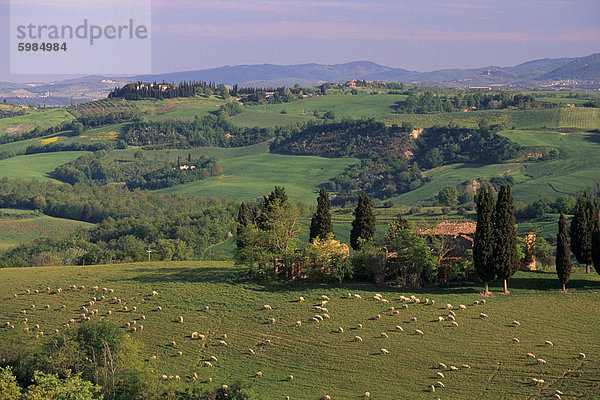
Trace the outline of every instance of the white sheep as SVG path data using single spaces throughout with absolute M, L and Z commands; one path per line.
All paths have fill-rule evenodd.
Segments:
M 158 312 L 162 311 L 162 307 L 160 306 L 158 306 L 156 310 L 156 311 L 160 311 Z
M 380 351 L 382 355 L 386 355 L 390 353 L 389 352 L 387 349 L 383 348 L 381 348 Z
M 393 313 L 393 315 L 399 315 L 400 313 L 400 311 L 398 310 L 394 310 Z
M 473 305 L 474 303 L 474 305 L 478 305 L 481 303 L 478 301 L 474 301 Z
M 183 355 L 182 351 L 180 351 L 175 354 L 179 357 L 182 357 Z
M 407 309 L 408 307 L 408 305 L 407 304 L 403 304 L 402 307 L 403 309 Z
M 94 286 L 93 285 L 92 290 L 97 291 L 99 290 L 99 287 L 98 286 Z
M 146 319 L 145 315 L 141 315 L 140 318 L 142 320 L 146 320 Z
M 212 361 L 216 361 L 215 362 L 217 361 L 217 357 L 212 355 L 211 355 L 209 359 Z
M 263 304 L 263 309 L 266 310 L 272 310 L 272 307 L 270 305 L 266 304 L 264 306 Z
M 34 290 L 35 295 L 36 294 L 39 294 L 39 290 L 35 289 L 37 290 Z
M 445 319 L 441 316 L 438 317 L 438 322 L 443 322 L 444 320 Z
M 358 329 L 362 329 L 363 325 L 359 323 L 356 328 Z
M 433 392 L 435 392 L 435 386 L 431 385 L 430 387 L 430 391 Z
M 539 358 L 535 361 L 537 361 L 537 364 L 546 364 L 546 361 L 543 359 Z
M 35 304 L 32 304 L 30 307 L 32 310 L 36 308 Z
M 395 329 L 399 331 L 403 331 L 403 328 L 401 326 L 397 325 L 396 327 L 395 325 Z
M 276 323 L 276 319 L 274 318 L 270 318 L 269 321 L 270 324 L 274 324 Z
M 179 323 L 183 323 L 184 321 L 184 320 L 183 316 L 179 316 L 178 321 Z
M 366 398 L 370 398 L 371 396 L 370 391 L 369 393 L 368 391 L 364 393 L 364 397 Z
M 62 288 L 58 288 L 56 292 L 57 294 L 61 294 L 62 292 Z
M 323 317 L 322 316 L 317 314 L 318 315 L 316 315 L 313 317 L 319 320 L 319 321 L 323 321 Z
M 209 306 L 205 306 L 203 309 L 204 311 L 208 311 L 210 309 Z
M 194 331 L 193 333 L 192 331 L 191 338 L 194 339 L 198 339 L 198 332 Z
M 227 334 L 222 334 L 220 337 L 220 339 L 225 340 L 223 339 L 227 339 L 228 335 L 227 337 Z
M 387 338 L 389 337 L 387 333 L 383 332 L 380 334 L 381 338 Z
M 291 374 L 287 376 L 287 380 L 289 381 L 293 381 L 294 379 L 293 374 L 292 376 Z
M 534 354 L 530 353 L 528 353 L 526 354 L 527 358 L 536 358 Z
M 171 341 L 170 344 L 171 346 L 175 347 L 177 345 L 175 341 Z
M 298 300 L 300 302 L 304 302 L 305 298 L 304 300 L 304 297 L 300 296 Z
M 513 322 L 512 320 L 512 325 L 515 326 L 520 326 L 520 322 L 515 320 Z
M 471 369 L 471 366 L 467 364 L 462 364 L 462 366 L 460 367 L 467 369 Z
M 263 375 L 261 371 L 257 371 L 259 372 L 256 372 L 255 376 L 258 377 L 262 377 L 262 375 Z
M 220 340 L 219 343 L 219 345 L 223 346 L 227 346 L 227 342 L 226 342 L 222 340 Z
M 302 322 L 298 320 L 298 321 L 295 322 L 295 326 L 298 327 L 300 327 L 302 324 Z
M 456 321 L 452 321 L 452 326 L 454 327 L 458 327 L 459 325 Z
M 446 364 L 445 364 L 441 362 L 438 364 L 438 368 L 441 369 L 447 369 L 447 368 Z
M 157 296 L 158 294 L 158 292 L 153 290 L 151 294 L 153 296 Z
M 312 320 L 311 321 L 318 323 L 321 321 L 321 320 L 315 317 L 314 317 L 310 319 Z
M 583 353 L 579 353 L 578 358 L 583 359 L 587 358 L 585 357 L 587 356 Z
M 330 319 L 330 315 L 328 314 L 322 314 L 322 318 L 325 319 Z
M 448 368 L 452 371 L 458 371 L 459 369 L 459 368 L 453 365 L 452 365 Z
M 448 319 L 452 321 L 455 321 L 455 316 L 452 315 L 448 315 Z
M 416 331 L 415 329 L 415 334 L 420 335 L 424 335 L 423 331 L 417 329 Z
M 358 294 L 354 294 L 354 298 L 357 299 L 362 299 L 362 297 Z
M 516 343 L 520 343 L 520 340 L 518 338 L 514 337 L 513 337 L 512 341 Z
M 410 321 L 411 322 L 417 322 L 417 317 L 415 316 L 411 318 Z
M 488 316 L 488 315 L 484 313 L 480 313 L 480 318 L 487 318 Z
M 343 327 L 338 327 L 338 331 L 339 333 L 343 333 L 344 331 Z
M 545 342 L 544 344 L 548 346 L 553 346 L 554 344 L 550 341 L 545 341 Z
M 388 312 L 393 312 L 395 309 L 393 306 L 388 308 Z
M 453 309 L 453 308 L 452 304 L 448 304 L 450 303 L 446 304 L 446 309 Z
M 198 339 L 201 340 L 205 340 L 205 335 L 201 334 L 198 334 Z
M 444 388 L 446 386 L 440 381 L 438 381 L 435 383 L 439 386 Z
M 375 316 L 374 319 L 377 320 L 381 319 L 381 314 L 380 316 L 379 314 Z
M 445 377 L 443 373 L 441 372 L 437 372 L 437 376 L 440 378 L 444 379 Z
M 359 336 L 355 336 L 354 339 L 355 342 L 361 342 L 364 340 Z
M 205 361 L 204 364 L 205 367 L 213 367 L 213 364 L 211 362 L 207 361 Z
M 353 297 L 351 293 L 347 293 L 347 294 L 346 298 L 351 299 Z
M 254 355 L 255 353 L 255 351 L 253 349 L 249 348 L 248 350 L 249 354 Z
M 25 310 L 21 310 L 21 314 L 24 315 L 26 315 L 27 311 L 28 310 L 23 309 Z
M 328 300 L 326 301 L 330 300 L 328 296 L 324 295 L 322 295 L 321 298 L 321 300 Z
M 463 304 L 460 304 L 459 306 L 459 310 L 466 310 L 467 307 Z
M 456 313 L 453 311 L 449 311 L 449 315 L 456 316 Z

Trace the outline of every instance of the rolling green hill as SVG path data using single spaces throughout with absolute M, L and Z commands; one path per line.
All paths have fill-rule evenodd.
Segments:
M 162 192 L 214 197 L 221 197 L 238 200 L 247 200 L 255 198 L 260 198 L 271 191 L 274 185 L 284 186 L 290 198 L 296 201 L 312 203 L 321 185 L 326 183 L 332 178 L 357 161 L 349 158 L 336 159 L 308 156 L 290 156 L 274 154 L 262 154 L 256 155 L 224 159 L 220 163 L 224 175 L 160 190 Z
M 600 334 L 595 323 L 600 279 L 597 275 L 587 276 L 578 271 L 572 276 L 569 295 L 558 292 L 558 281 L 554 273 L 519 272 L 509 281 L 510 295 L 494 295 L 483 305 L 473 305 L 481 299 L 478 286 L 442 287 L 435 289 L 406 290 L 356 283 L 333 287 L 305 284 L 261 284 L 240 279 L 244 271 L 226 262 L 187 262 L 165 263 L 145 263 L 83 267 L 45 267 L 36 269 L 0 269 L 0 320 L 11 322 L 17 329 L 0 329 L 0 355 L 7 358 L 6 347 L 17 340 L 49 342 L 59 337 L 70 318 L 79 320 L 80 306 L 105 293 L 91 287 L 113 289 L 114 293 L 93 304 L 99 311 L 90 321 L 112 321 L 140 342 L 146 367 L 154 369 L 157 377 L 178 375 L 182 380 L 156 381 L 163 387 L 173 385 L 180 389 L 196 385 L 203 389 L 238 382 L 254 391 L 260 399 L 316 399 L 326 393 L 334 399 L 359 399 L 367 391 L 376 399 L 430 399 L 434 398 L 471 399 L 483 398 L 534 399 L 550 398 L 559 389 L 566 398 L 595 399 L 600 392 Z M 458 327 L 450 324 L 446 304 L 454 305 Z M 328 296 L 327 311 L 315 311 L 323 295 Z M 400 296 L 414 295 L 421 300 L 420 304 L 402 301 Z M 372 298 L 377 292 L 390 302 L 385 304 Z M 314 314 L 330 316 L 321 322 L 312 321 Z M 206 336 L 204 340 L 190 339 L 193 331 Z M 69 290 L 70 285 L 85 285 L 86 290 Z M 135 320 L 137 333 L 124 325 Z M 211 367 L 203 366 L 210 356 L 216 357 Z M 113 295 L 122 300 L 120 304 L 110 300 Z M 532 378 L 543 379 L 543 383 L 533 384 Z M 363 298 L 346 298 L 349 292 Z M 457 310 L 459 304 L 466 304 L 466 310 Z M 537 364 L 536 357 L 545 360 L 546 364 Z M 426 298 L 435 300 L 435 305 L 427 304 Z M 58 287 L 63 288 L 63 294 L 55 294 Z M 194 373 L 198 375 L 197 382 L 191 381 Z M 263 310 L 267 303 L 273 310 Z M 380 354 L 383 347 L 390 354 Z M 440 369 L 439 362 L 448 367 Z
M 86 152 L 81 152 L 73 151 L 71 152 L 43 153 L 19 156 L 3 160 L 0 160 L 0 178 L 4 177 L 11 178 L 21 178 L 26 179 L 31 178 L 41 180 L 54 180 L 47 175 L 52 171 L 59 166 L 75 159 Z

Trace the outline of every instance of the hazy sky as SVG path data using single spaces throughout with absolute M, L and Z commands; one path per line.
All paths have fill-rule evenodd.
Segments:
M 510 66 L 533 59 L 584 56 L 600 51 L 600 0 L 299 0 L 152 0 L 152 72 L 167 72 L 217 67 L 225 65 L 273 63 L 278 64 L 319 63 L 330 64 L 366 60 L 390 66 L 422 71 L 449 68 L 481 67 L 489 65 Z M 24 80 L 22 76 L 9 75 L 9 0 L 0 0 L 0 80 Z M 48 3 L 60 3 L 60 0 L 48 0 Z

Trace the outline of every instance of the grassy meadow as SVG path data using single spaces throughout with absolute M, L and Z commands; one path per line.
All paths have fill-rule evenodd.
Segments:
M 0 251 L 6 250 L 21 244 L 30 242 L 41 237 L 47 237 L 54 233 L 65 233 L 73 231 L 79 227 L 91 227 L 93 224 L 65 219 L 52 217 L 26 210 L 22 210 L 0 209 Z
M 47 180 L 54 180 L 47 175 L 59 166 L 71 161 L 87 152 L 71 151 L 69 152 L 44 153 L 25 155 L 9 158 L 4 160 L 0 160 L 0 178 L 11 178 Z
M 225 198 L 237 200 L 247 200 L 263 196 L 271 191 L 274 185 L 284 186 L 288 195 L 292 200 L 313 203 L 320 186 L 342 172 L 347 167 L 357 162 L 357 160 L 348 158 L 336 159 L 308 156 L 290 156 L 270 153 L 224 159 L 220 163 L 224 173 L 219 176 L 159 190 L 160 192 Z
M 126 322 L 135 321 L 145 329 L 129 333 L 141 342 L 148 366 L 155 369 L 157 380 L 149 385 L 159 385 L 161 375 L 179 375 L 182 379 L 173 383 L 181 387 L 196 385 L 206 388 L 238 381 L 250 388 L 262 399 L 315 399 L 326 393 L 333 399 L 359 399 L 368 390 L 374 399 L 491 399 L 542 399 L 552 397 L 556 389 L 564 393 L 563 398 L 596 399 L 600 392 L 600 333 L 598 329 L 600 279 L 596 274 L 587 276 L 577 270 L 572 277 L 567 295 L 558 291 L 559 284 L 554 273 L 519 272 L 509 281 L 510 295 L 499 294 L 500 283 L 491 285 L 496 293 L 483 305 L 473 305 L 481 299 L 479 286 L 451 286 L 413 290 L 353 283 L 337 286 L 302 284 L 265 284 L 242 280 L 244 271 L 226 262 L 204 262 L 144 263 L 82 267 L 44 267 L 35 269 L 0 269 L 0 320 L 12 322 L 16 329 L 0 328 L 0 349 L 18 338 L 27 341 L 51 341 L 71 318 L 78 318 L 80 306 L 105 293 L 91 289 L 94 285 L 115 290 L 93 306 L 100 311 L 91 321 L 107 320 L 124 327 Z M 452 327 L 445 304 L 453 304 L 458 326 Z M 317 311 L 322 295 L 328 296 L 327 311 Z M 421 304 L 403 301 L 400 296 L 420 298 Z M 195 331 L 206 336 L 205 340 L 194 340 L 189 336 Z M 541 365 L 526 356 L 528 352 L 547 362 Z M 311 320 L 315 314 L 331 316 L 318 323 Z M 212 367 L 203 366 L 211 355 L 217 358 Z M 69 285 L 86 285 L 86 290 L 68 290 Z M 377 292 L 390 302 L 385 303 L 372 299 Z M 25 289 L 40 289 L 40 294 L 25 295 Z M 122 311 L 124 306 L 137 307 L 137 311 Z M 110 301 L 113 295 L 123 300 L 121 304 Z M 532 378 L 543 379 L 543 383 L 534 385 Z M 346 298 L 349 292 L 363 298 Z M 198 373 L 198 381 L 192 382 L 192 373 Z M 458 310 L 458 304 L 466 304 L 466 310 Z M 449 369 L 439 369 L 438 363 L 444 363 Z M 61 295 L 55 293 L 58 287 L 65 289 Z M 431 385 L 436 386 L 436 393 L 429 392 Z M 435 300 L 435 304 L 426 304 L 426 299 Z M 263 310 L 267 303 L 273 310 Z M 384 347 L 390 354 L 380 354 Z M 150 296 L 154 289 L 159 296 Z M 27 325 L 30 333 L 22 332 Z
M 45 129 L 59 124 L 63 122 L 69 122 L 74 118 L 70 115 L 65 108 L 52 108 L 45 110 L 41 109 L 21 116 L 0 119 L 0 135 L 11 135 L 18 134 L 29 131 L 35 128 L 36 126 Z

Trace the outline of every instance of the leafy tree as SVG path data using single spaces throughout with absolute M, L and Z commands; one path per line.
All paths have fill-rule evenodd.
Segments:
M 572 268 L 572 264 L 570 256 L 569 238 L 566 219 L 563 213 L 561 213 L 558 224 L 557 248 L 556 253 L 556 271 L 563 288 L 562 290 L 566 293 L 566 284 L 569 280 Z
M 351 247 L 355 250 L 359 250 L 361 246 L 359 238 L 367 242 L 374 240 L 376 225 L 376 221 L 370 197 L 364 192 L 362 192 L 359 198 L 358 203 L 354 211 L 354 218 L 350 235 L 350 239 Z
M 586 265 L 586 273 L 590 274 L 590 266 L 593 262 L 592 255 L 592 233 L 595 227 L 596 222 L 598 219 L 598 211 L 596 205 L 589 195 L 587 189 L 577 199 L 574 215 L 571 224 L 570 229 L 571 249 L 578 262 Z
M 547 242 L 541 235 L 537 234 L 535 241 L 535 259 L 541 263 L 543 267 L 548 267 L 551 263 L 551 247 Z
M 0 367 L 0 400 L 17 400 L 21 399 L 21 391 L 19 386 L 14 375 L 12 374 L 12 370 L 10 366 L 5 367 L 7 368 Z
M 495 213 L 495 222 L 493 240 L 494 245 L 493 262 L 496 267 L 498 277 L 504 280 L 504 293 L 508 293 L 507 280 L 519 269 L 519 253 L 518 255 L 513 199 L 510 185 L 502 185 L 499 190 Z
M 494 228 L 493 219 L 494 203 L 493 194 L 490 186 L 484 182 L 481 186 L 480 192 L 476 202 L 477 208 L 477 223 L 473 247 L 473 258 L 474 266 L 478 276 L 485 284 L 484 294 L 489 294 L 489 282 L 495 278 L 495 270 L 493 261 L 494 245 Z
M 400 219 L 389 225 L 385 243 L 388 254 L 385 271 L 386 279 L 405 286 L 420 286 L 434 281 L 439 261 L 436 254 L 439 250 L 437 244 L 433 241 L 433 250 L 428 243 L 427 238 L 414 232 L 409 225 L 403 225 Z
M 320 191 L 317 201 L 317 209 L 311 220 L 309 239 L 312 241 L 317 238 L 326 238 L 330 233 L 333 234 L 333 227 L 331 213 L 331 200 L 326 189 L 322 188 Z
M 34 375 L 34 380 L 32 385 L 28 387 L 24 400 L 56 399 L 65 400 L 92 400 L 97 399 L 99 400 L 103 398 L 100 393 L 101 387 L 81 378 L 81 374 L 71 375 L 70 371 L 64 379 L 60 379 L 55 375 L 37 371 Z
M 452 206 L 458 204 L 458 199 L 459 193 L 457 188 L 453 186 L 448 186 L 441 188 L 437 196 L 438 201 L 440 205 L 447 206 Z

